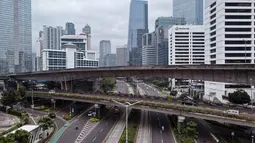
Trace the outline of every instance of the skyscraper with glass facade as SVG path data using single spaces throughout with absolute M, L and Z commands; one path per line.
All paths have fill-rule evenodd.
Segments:
M 66 30 L 65 28 L 66 32 L 65 34 L 68 35 L 75 35 L 75 25 L 73 23 L 69 22 L 67 22 L 66 25 Z
M 0 74 L 9 73 L 27 72 L 32 71 L 32 49 L 31 14 L 31 0 L 0 0 L 0 57 Z
M 129 65 L 135 66 L 136 65 L 142 65 L 142 38 L 143 34 L 148 33 L 148 2 L 144 0 L 131 0 L 130 5 L 129 19 L 128 36 L 128 48 L 130 53 L 129 56 Z
M 176 17 L 184 17 L 186 20 L 187 24 L 200 25 L 204 24 L 203 23 L 203 4 L 204 0 L 173 0 L 173 16 Z

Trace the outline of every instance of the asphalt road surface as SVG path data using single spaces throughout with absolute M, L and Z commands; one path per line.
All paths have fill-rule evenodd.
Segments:
M 114 114 L 114 110 L 111 110 L 100 122 L 90 133 L 82 142 L 83 143 L 102 143 L 107 136 L 110 131 L 113 127 L 119 118 L 120 118 L 121 114 L 116 115 Z
M 150 112 L 151 125 L 152 137 L 152 143 L 175 143 L 173 135 L 173 133 L 171 132 L 169 124 L 170 124 L 166 115 L 162 113 Z M 164 130 L 162 133 L 162 126 L 164 126 Z
M 148 84 L 142 83 L 137 83 L 140 88 L 144 90 L 146 95 L 151 96 L 161 96 L 161 93 L 156 89 L 152 87 L 147 85 Z
M 73 143 L 76 139 L 80 133 L 84 126 L 90 118 L 89 116 L 88 118 L 88 112 L 86 112 L 79 117 L 69 124 L 69 125 L 63 133 L 57 142 L 60 143 Z M 78 130 L 75 129 L 77 124 L 78 128 Z
M 116 89 L 118 92 L 128 94 L 128 88 L 125 82 L 120 80 L 117 80 L 116 83 Z

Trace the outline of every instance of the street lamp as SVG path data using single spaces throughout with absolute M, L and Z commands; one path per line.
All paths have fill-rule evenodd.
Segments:
M 251 139 L 252 137 L 252 143 L 254 143 L 254 136 L 252 134 Z
M 132 104 L 128 102 L 125 102 L 125 104 L 121 103 L 117 101 L 114 100 L 112 101 L 126 108 L 126 143 L 128 143 L 128 108 L 131 106 L 138 104 L 139 103 L 143 101 L 138 101 Z
M 234 132 L 231 132 L 232 139 L 232 143 L 233 143 Z

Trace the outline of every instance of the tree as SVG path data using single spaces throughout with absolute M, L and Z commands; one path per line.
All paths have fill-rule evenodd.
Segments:
M 14 105 L 21 100 L 21 98 L 18 92 L 13 89 L 11 89 L 8 91 L 3 93 L 2 96 L 1 100 L 0 100 L 3 105 L 6 106 L 11 106 L 11 108 L 13 104 Z
M 194 122 L 191 121 L 187 123 L 187 126 L 185 130 L 186 136 L 190 137 L 194 139 L 197 139 L 198 137 L 198 132 L 196 130 L 197 124 Z
M 113 90 L 115 87 L 116 82 L 114 78 L 108 77 L 107 78 L 103 78 L 100 82 L 100 89 L 103 90 L 104 93 L 106 93 Z
M 26 91 L 24 86 L 22 86 L 18 88 L 18 92 L 20 97 L 23 99 L 24 99 L 26 95 Z
M 250 97 L 247 92 L 241 89 L 236 90 L 235 92 L 231 93 L 229 93 L 229 100 L 231 103 L 238 104 L 245 104 L 250 102 L 251 101 Z
M 53 127 L 54 127 L 54 122 L 48 117 L 43 117 L 39 119 L 38 123 L 43 130 L 44 131 L 45 131 L 50 128 Z
M 18 130 L 14 133 L 16 134 L 9 134 L 8 136 L 4 137 L 5 136 L 0 136 L 0 143 L 28 143 L 29 141 L 29 139 L 30 133 L 24 130 Z
M 15 141 L 19 143 L 28 143 L 29 141 L 29 139 L 30 133 L 24 130 L 17 130 L 14 135 Z

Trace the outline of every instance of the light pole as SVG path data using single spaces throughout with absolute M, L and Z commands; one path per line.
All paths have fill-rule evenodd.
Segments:
M 31 80 L 32 84 L 32 103 L 31 108 L 34 109 L 34 104 L 33 93 L 33 89 L 34 85 L 33 80 Z
M 232 139 L 232 143 L 233 143 L 234 132 L 231 132 Z
M 254 136 L 252 134 L 251 139 L 252 137 L 252 143 L 254 143 Z
M 139 103 L 143 101 L 138 101 L 132 104 L 128 102 L 125 102 L 125 104 L 121 103 L 117 101 L 114 100 L 112 101 L 126 108 L 126 143 L 128 143 L 128 108 L 131 106 L 138 104 Z

